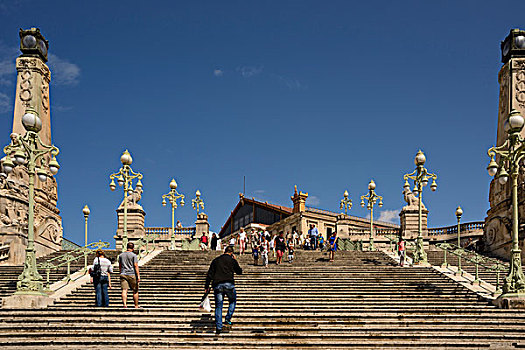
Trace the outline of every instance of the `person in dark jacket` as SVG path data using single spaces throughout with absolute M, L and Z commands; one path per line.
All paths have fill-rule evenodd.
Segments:
M 222 317 L 222 312 L 224 297 L 226 295 L 228 299 L 229 305 L 227 314 L 225 318 L 226 327 L 230 327 L 232 325 L 231 321 L 236 305 L 236 292 L 234 282 L 234 273 L 242 274 L 242 270 L 234 256 L 234 250 L 232 246 L 227 246 L 224 254 L 214 259 L 210 265 L 207 275 L 205 285 L 206 294 L 210 292 L 210 282 L 214 291 L 215 303 L 215 312 L 216 334 L 220 334 L 223 328 Z

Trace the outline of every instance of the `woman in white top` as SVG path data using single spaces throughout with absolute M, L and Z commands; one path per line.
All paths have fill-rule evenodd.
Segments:
M 98 249 L 92 266 L 90 266 L 89 271 L 91 278 L 91 283 L 93 283 L 95 289 L 96 299 L 96 307 L 103 307 L 101 306 L 109 307 L 109 301 L 108 288 L 112 289 L 111 282 L 111 278 L 110 276 L 113 271 L 113 267 L 111 261 L 104 257 L 104 252 L 100 249 Z

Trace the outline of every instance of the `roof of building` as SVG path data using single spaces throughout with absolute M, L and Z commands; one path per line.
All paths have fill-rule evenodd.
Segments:
M 239 194 L 239 202 L 230 214 L 224 225 L 219 232 L 219 236 L 222 237 L 224 231 L 228 225 L 227 224 L 235 215 L 240 208 L 246 204 L 254 204 L 259 206 L 265 208 L 281 213 L 287 216 L 291 215 L 293 212 L 293 208 L 282 206 L 276 204 L 268 203 L 267 201 L 263 202 L 254 198 L 254 197 L 250 198 L 244 197 L 244 194 Z

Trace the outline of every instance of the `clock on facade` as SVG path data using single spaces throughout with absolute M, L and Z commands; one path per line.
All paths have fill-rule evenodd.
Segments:
M 46 63 L 48 59 L 48 51 L 49 43 L 40 32 L 39 28 L 32 28 L 27 30 L 20 29 L 19 35 L 20 37 L 20 49 L 25 56 L 30 56 L 37 57 L 41 58 Z

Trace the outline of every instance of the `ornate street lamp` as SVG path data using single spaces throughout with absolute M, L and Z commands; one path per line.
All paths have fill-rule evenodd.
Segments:
M 171 190 L 166 194 L 162 195 L 162 205 L 166 207 L 167 201 L 166 203 L 166 198 L 168 199 L 171 205 L 172 211 L 172 228 L 171 237 L 170 250 L 175 250 L 175 210 L 177 207 L 177 199 L 180 199 L 180 204 L 181 208 L 185 204 L 184 200 L 185 196 L 183 194 L 179 194 L 176 190 L 178 186 L 175 180 L 173 178 L 169 185 Z
M 461 248 L 460 233 L 460 222 L 463 212 L 462 207 L 458 206 L 455 213 L 457 218 L 457 244 L 458 248 Z M 460 276 L 462 275 L 461 262 L 461 255 L 458 255 L 458 269 L 456 273 L 456 275 Z
M 128 239 L 127 230 L 127 196 L 133 192 L 133 180 L 138 179 L 136 186 L 137 190 L 142 191 L 143 186 L 141 180 L 143 177 L 142 173 L 134 172 L 130 166 L 132 163 L 132 158 L 128 150 L 125 150 L 121 156 L 120 161 L 121 159 L 122 166 L 119 171 L 110 175 L 110 188 L 112 192 L 116 189 L 116 185 L 114 180 L 116 179 L 119 186 L 123 187 L 124 193 L 124 211 L 123 226 L 122 247 L 122 251 L 125 252 L 127 248 Z
M 347 215 L 347 210 L 350 210 L 352 207 L 352 201 L 349 197 L 349 194 L 347 190 L 346 189 L 344 193 L 344 197 L 340 202 L 340 209 L 343 210 L 344 208 L 344 214 Z
M 427 255 L 424 249 L 424 243 L 422 233 L 422 195 L 423 187 L 427 186 L 430 179 L 432 179 L 432 183 L 430 187 L 433 192 L 437 189 L 437 182 L 436 184 L 437 175 L 429 172 L 424 166 L 426 158 L 423 152 L 419 150 L 415 157 L 415 162 L 416 168 L 412 173 L 408 173 L 404 175 L 405 184 L 404 185 L 405 190 L 409 190 L 410 186 L 408 179 L 414 180 L 414 185 L 413 194 L 418 197 L 418 235 L 416 241 L 416 248 L 413 259 L 414 264 L 427 264 Z
M 38 134 L 42 127 L 42 123 L 36 111 L 28 107 L 22 119 L 22 123 L 26 131 L 25 135 L 11 134 L 11 144 L 3 148 L 6 155 L 2 160 L 2 165 L 4 172 L 8 174 L 12 172 L 15 166 L 26 166 L 29 178 L 28 237 L 28 241 L 23 272 L 18 278 L 16 294 L 35 295 L 46 295 L 43 291 L 43 278 L 38 272 L 36 266 L 36 259 L 34 243 L 34 192 L 35 174 L 41 182 L 45 182 L 48 176 L 52 176 L 57 174 L 60 167 L 56 159 L 59 149 L 53 145 L 47 145 L 42 142 Z M 51 175 L 49 175 L 45 168 L 47 161 L 47 167 Z M 51 159 L 44 156 L 51 153 Z
M 520 133 L 525 123 L 524 118 L 520 115 L 518 111 L 513 109 L 505 122 L 504 127 L 508 135 L 507 139 L 501 146 L 493 147 L 488 150 L 488 154 L 491 158 L 487 169 L 490 176 L 495 176 L 501 185 L 506 185 L 510 172 L 512 192 L 512 250 L 508 275 L 505 279 L 503 286 L 503 295 L 516 294 L 525 294 L 525 277 L 522 270 L 521 259 L 521 251 L 519 247 L 518 226 L 518 179 L 520 168 L 520 164 L 525 156 L 525 141 Z M 499 157 L 499 165 L 494 158 L 497 154 Z
M 88 242 L 88 218 L 90 214 L 90 210 L 88 206 L 86 204 L 82 210 L 85 220 L 85 246 L 87 246 Z
M 196 192 L 196 198 L 192 199 L 192 206 L 195 211 L 196 209 L 197 214 L 197 218 L 198 218 L 199 212 L 200 209 L 204 210 L 204 202 L 200 196 L 202 195 L 198 189 Z
M 381 207 L 383 206 L 382 199 L 383 201 L 383 197 L 376 194 L 375 190 L 376 186 L 375 182 L 372 179 L 368 185 L 368 194 L 361 196 L 361 207 L 365 207 L 365 198 L 367 201 L 367 209 L 370 210 L 370 224 L 369 251 L 374 251 L 374 239 L 373 212 L 373 208 L 379 198 L 378 206 Z

